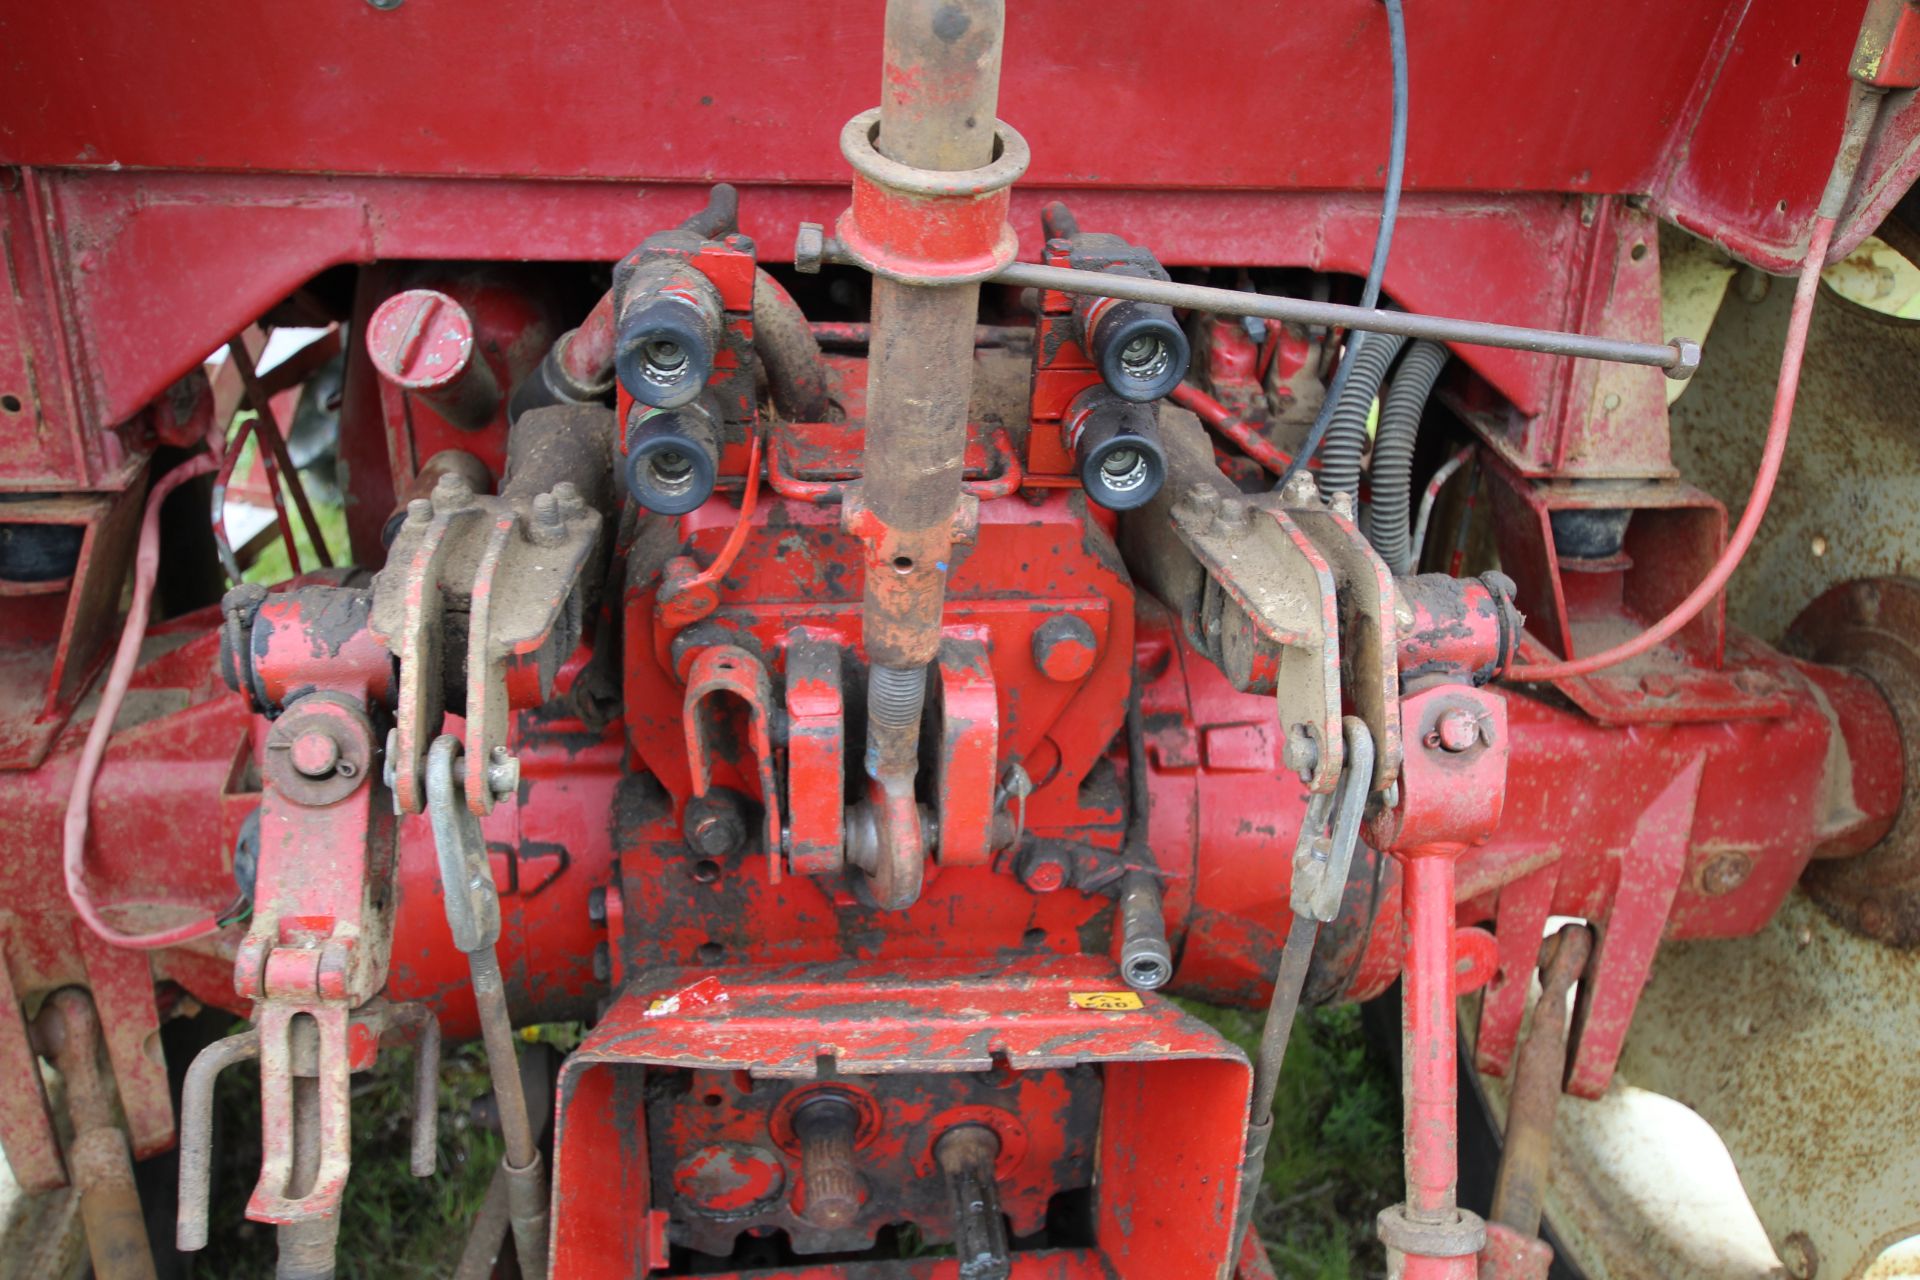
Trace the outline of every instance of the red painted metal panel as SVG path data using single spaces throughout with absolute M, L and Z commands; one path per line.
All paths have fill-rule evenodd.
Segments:
M 1099 1237 L 1115 1274 L 1127 1280 L 1218 1274 L 1229 1265 L 1238 1180 L 1225 1172 L 1236 1169 L 1243 1149 L 1251 1076 L 1241 1064 L 1221 1059 L 1110 1064 L 1106 1069 L 1106 1106 L 1101 1129 Z
M 8 102 L 0 112 L 0 158 L 12 164 L 651 181 L 844 182 L 834 142 L 841 124 L 878 96 L 872 65 L 881 14 L 871 5 L 794 6 L 769 0 L 715 9 L 503 5 L 483 19 L 450 0 L 413 0 L 396 8 L 199 1 L 151 23 L 134 20 L 104 0 L 0 14 L 0 46 L 10 50 Z M 1494 17 L 1470 5 L 1422 11 L 1412 22 L 1411 71 L 1415 110 L 1407 179 L 1411 190 L 1659 191 L 1672 211 L 1756 253 L 1788 254 L 1821 185 L 1844 99 L 1843 74 L 1863 6 L 1853 0 L 1705 4 L 1688 8 L 1637 0 L 1618 6 L 1513 5 Z M 1034 145 L 1033 184 L 1075 187 L 1374 190 L 1388 135 L 1382 11 L 1365 0 L 1343 0 L 1279 16 L 1257 5 L 1213 5 L 1181 12 L 1178 39 L 1152 39 L 1168 22 L 1164 7 L 1083 1 L 1016 10 L 1009 18 L 1002 112 Z M 512 92 L 473 94 L 470 69 L 481 66 Z
M 1226 1260 L 1236 1181 L 1220 1171 L 1236 1167 L 1244 1139 L 1250 1075 L 1243 1053 L 1169 1001 L 1148 994 L 1137 1009 L 1081 1007 L 1070 996 L 1106 989 L 1115 977 L 1102 958 L 1060 957 L 1017 960 L 989 974 L 966 962 L 844 965 L 828 969 L 653 971 L 623 993 L 568 1062 L 559 1085 L 564 1104 L 555 1161 L 557 1196 L 579 1212 L 560 1218 L 553 1272 L 557 1280 L 633 1276 L 657 1260 L 641 1208 L 660 1202 L 642 1178 L 651 1127 L 630 1120 L 645 1097 L 641 1067 L 745 1073 L 774 1087 L 816 1078 L 823 1057 L 832 1059 L 832 1078 L 858 1089 L 894 1076 L 942 1078 L 957 1072 L 1045 1072 L 1084 1063 L 1103 1064 L 1096 1249 L 1115 1276 L 1212 1275 Z M 899 1105 L 875 1144 L 878 1160 L 897 1143 L 915 1151 L 937 1136 L 910 1127 L 938 1122 L 939 1115 Z M 777 1114 L 766 1141 L 780 1146 Z M 1016 1206 L 1024 1182 L 1011 1177 Z M 1045 1117 L 1023 1114 L 1029 1128 Z
M 190 3 L 153 22 L 134 20 L 106 0 L 14 10 L 0 24 L 15 104 L 0 156 L 20 164 L 619 179 L 819 181 L 843 177 L 835 141 L 845 119 L 877 101 L 881 8 L 848 0 L 802 7 L 770 0 L 725 6 L 502 4 L 486 15 L 450 0 L 411 0 L 386 13 L 356 4 Z M 1164 5 L 1080 2 L 1014 8 L 1008 19 L 1001 113 L 1033 143 L 1037 181 L 1083 185 L 1363 188 L 1377 186 L 1388 105 L 1384 15 L 1367 0 L 1343 0 L 1283 14 L 1250 4 L 1183 9 L 1173 39 Z M 1411 76 L 1427 128 L 1413 136 L 1409 181 L 1424 189 L 1637 189 L 1645 183 L 1694 80 L 1712 53 L 1726 4 L 1700 6 L 1683 16 L 1656 0 L 1572 12 L 1548 2 L 1508 7 L 1497 20 L 1468 5 L 1417 14 Z M 1851 28 L 1844 0 L 1800 19 Z M 475 93 L 474 68 L 511 92 Z M 1554 122 L 1515 139 L 1514 122 Z M 1827 70 L 1843 68 L 1846 51 L 1828 49 Z
M 705 187 L 501 181 L 475 182 L 185 173 L 71 172 L 39 176 L 58 219 L 61 251 L 77 257 L 64 304 L 98 422 L 123 420 L 297 285 L 335 263 L 404 259 L 614 260 L 657 227 L 675 224 L 705 203 Z M 1415 196 L 1404 203 L 1385 292 L 1409 309 L 1557 328 L 1577 321 L 1569 303 L 1583 233 L 1579 200 L 1555 196 Z M 1379 219 L 1376 199 L 1298 193 L 1095 190 L 1077 193 L 1025 183 L 1014 191 L 1012 220 L 1029 258 L 1039 252 L 1039 210 L 1047 201 L 1071 194 L 1081 219 L 1149 245 L 1166 264 L 1281 265 L 1364 274 Z M 801 222 L 829 220 L 845 205 L 844 186 L 744 188 L 741 225 L 778 260 Z M 1526 415 L 1547 411 L 1565 363 L 1521 352 L 1466 347 L 1460 354 Z M 1658 339 L 1642 320 L 1632 337 Z

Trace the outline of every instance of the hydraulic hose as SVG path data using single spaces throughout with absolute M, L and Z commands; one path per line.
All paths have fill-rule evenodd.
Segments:
M 1207 426 L 1218 431 L 1239 447 L 1259 465 L 1276 475 L 1282 474 L 1293 459 L 1264 438 L 1254 426 L 1236 415 L 1222 403 L 1190 383 L 1181 383 L 1169 393 L 1168 400 L 1195 414 Z
M 1361 305 L 1369 310 L 1377 307 L 1392 243 L 1401 198 L 1407 146 L 1409 107 L 1408 48 L 1402 0 L 1384 0 L 1388 27 L 1392 86 L 1392 109 L 1388 169 L 1374 251 L 1362 294 Z M 1360 351 L 1362 334 L 1350 340 L 1348 354 L 1337 369 L 1327 397 L 1297 457 L 1273 487 L 1281 490 L 1319 451 L 1332 426 L 1332 414 L 1344 398 L 1349 371 Z
M 753 308 L 755 350 L 764 364 L 776 409 L 791 422 L 827 421 L 832 413 L 819 345 L 798 305 L 781 285 L 763 269 L 756 269 Z M 613 294 L 605 293 L 580 326 L 559 338 L 536 373 L 515 389 L 510 415 L 515 420 L 531 409 L 555 404 L 600 402 L 610 393 L 614 377 L 615 351 Z M 710 216 L 704 212 L 689 221 L 699 221 Z
M 1384 398 L 1376 436 L 1371 473 L 1372 491 L 1368 533 L 1376 551 L 1390 570 L 1399 573 L 1411 572 L 1410 524 L 1413 456 L 1421 419 L 1435 382 L 1450 355 L 1445 345 L 1424 340 L 1414 343 L 1403 359 Z
M 756 269 L 753 299 L 753 345 L 767 373 L 769 391 L 776 410 L 789 422 L 828 422 L 832 412 L 820 347 L 802 310 L 785 288 L 763 269 Z
M 1814 301 L 1834 228 L 1843 212 L 1882 99 L 1880 91 L 1854 83 L 1845 130 L 1826 189 L 1819 204 L 1799 274 L 1780 365 L 1772 413 L 1759 467 L 1744 511 L 1724 550 L 1702 582 L 1664 618 L 1634 639 L 1584 658 L 1529 664 L 1508 669 L 1504 678 L 1515 681 L 1552 681 L 1587 675 L 1636 657 L 1668 639 L 1700 614 L 1724 587 L 1750 547 L 1763 519 L 1784 458 Z
M 1392 363 L 1407 341 L 1399 335 L 1362 332 L 1351 335 L 1347 353 L 1321 414 L 1327 425 L 1322 433 L 1320 487 L 1323 493 L 1357 493 L 1368 436 L 1371 408 Z M 1311 434 L 1300 455 L 1304 458 L 1316 447 Z

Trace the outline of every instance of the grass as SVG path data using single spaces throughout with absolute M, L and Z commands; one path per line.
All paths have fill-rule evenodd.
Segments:
M 316 478 L 303 470 L 300 475 L 322 537 L 336 564 L 349 562 L 349 540 L 343 504 L 318 499 Z M 246 581 L 271 586 L 292 577 L 291 563 L 285 544 L 277 537 L 268 541 L 252 564 L 247 566 L 243 575 Z M 282 485 L 282 494 L 295 535 L 295 543 L 303 569 L 312 570 L 322 564 L 291 494 Z M 249 476 L 255 470 L 259 445 L 256 438 L 250 434 L 234 467 L 235 477 Z M 250 412 L 243 412 L 234 419 L 238 423 L 252 416 Z
M 424 1280 L 449 1276 L 464 1244 L 466 1224 L 478 1208 L 502 1152 L 499 1136 L 472 1124 L 471 1107 L 489 1088 L 485 1059 L 478 1043 L 449 1048 L 442 1064 L 439 1095 L 438 1173 L 424 1180 L 409 1174 L 411 1053 L 383 1052 L 377 1070 L 355 1078 L 352 1112 L 352 1171 L 347 1183 L 338 1256 L 340 1280 L 380 1277 Z M 243 1220 L 244 1205 L 260 1169 L 260 1126 L 257 1073 L 247 1068 L 225 1072 L 215 1095 L 216 1146 L 209 1246 L 193 1257 L 186 1274 L 195 1278 L 272 1275 L 277 1254 L 274 1229 Z
M 291 564 L 284 542 L 276 538 L 268 542 L 255 560 L 244 572 L 245 581 L 272 586 L 291 577 Z M 315 501 L 312 506 L 319 529 L 337 564 L 348 562 L 348 536 L 343 506 Z M 303 569 L 309 571 L 321 566 L 298 510 L 288 498 L 289 517 L 295 530 L 295 540 Z
M 1281 1280 L 1371 1280 L 1385 1276 L 1385 1257 L 1372 1229 L 1376 1213 L 1401 1197 L 1399 1092 L 1390 1067 L 1368 1049 L 1357 1006 L 1303 1010 L 1281 1078 L 1266 1172 L 1253 1223 Z M 450 1048 L 442 1069 L 440 1096 L 440 1172 L 422 1181 L 408 1174 L 410 1055 L 387 1052 L 374 1072 L 355 1079 L 353 1168 L 347 1191 L 339 1253 L 339 1277 L 441 1277 L 450 1273 L 501 1152 L 499 1136 L 472 1125 L 471 1104 L 489 1090 L 484 1056 L 476 1043 Z M 275 1253 L 273 1230 L 242 1220 L 244 1204 L 259 1168 L 258 1080 L 250 1069 L 223 1076 L 216 1102 L 218 1133 L 211 1241 L 188 1273 L 195 1277 L 271 1274 Z M 1189 1003 L 1187 1007 L 1250 1052 L 1259 1037 L 1259 1017 L 1254 1013 Z M 578 1041 L 578 1027 L 543 1028 L 540 1035 L 565 1050 Z
M 1265 1175 L 1253 1223 L 1280 1280 L 1368 1280 L 1386 1275 L 1384 1252 L 1374 1233 L 1375 1214 L 1402 1197 L 1399 1084 L 1390 1067 L 1368 1048 L 1358 1005 L 1301 1010 L 1279 1083 Z M 1251 1053 L 1260 1035 L 1260 1016 L 1251 1012 L 1190 1004 L 1186 1006 Z

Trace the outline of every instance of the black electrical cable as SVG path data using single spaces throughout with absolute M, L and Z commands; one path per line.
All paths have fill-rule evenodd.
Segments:
M 1377 305 L 1399 210 L 1407 144 L 1409 83 L 1407 41 L 1401 0 L 1383 0 L 1387 15 L 1392 76 L 1392 116 L 1389 161 L 1382 208 L 1373 256 L 1362 293 L 1361 306 L 1372 310 Z M 1354 347 L 1365 337 L 1357 334 L 1349 345 L 1348 357 L 1337 368 L 1324 403 L 1298 455 L 1273 487 L 1282 488 L 1318 453 L 1346 385 Z

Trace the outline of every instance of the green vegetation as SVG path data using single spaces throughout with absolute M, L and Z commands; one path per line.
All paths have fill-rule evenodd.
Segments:
M 1280 1083 L 1266 1175 L 1254 1223 L 1281 1280 L 1368 1280 L 1385 1275 L 1384 1255 L 1372 1231 L 1375 1214 L 1401 1197 L 1398 1087 L 1387 1064 L 1368 1051 L 1357 1006 L 1303 1010 Z M 469 1109 L 488 1089 L 485 1061 L 477 1043 L 450 1049 L 443 1067 L 440 1097 L 440 1173 L 417 1181 L 408 1172 L 410 1056 L 384 1053 L 378 1070 L 355 1080 L 353 1161 L 339 1254 L 341 1280 L 363 1277 L 441 1277 L 450 1273 L 501 1153 L 498 1135 L 473 1127 Z M 276 1250 L 272 1230 L 242 1221 L 243 1207 L 259 1168 L 258 1083 L 252 1070 L 229 1071 L 218 1093 L 219 1134 L 210 1247 L 195 1260 L 192 1276 L 270 1275 Z M 1189 1003 L 1187 1007 L 1251 1052 L 1260 1032 L 1257 1014 Z M 578 1041 L 578 1027 L 542 1028 L 542 1036 L 564 1050 Z
M 450 1048 L 443 1062 L 439 1090 L 439 1171 L 432 1178 L 416 1179 L 409 1172 L 412 1055 L 403 1051 L 383 1053 L 377 1070 L 354 1079 L 352 1172 L 347 1184 L 338 1259 L 340 1279 L 438 1280 L 450 1275 L 465 1243 L 466 1225 L 480 1205 L 502 1152 L 498 1135 L 473 1126 L 470 1109 L 489 1088 L 484 1054 L 477 1043 Z M 187 1274 L 196 1277 L 265 1276 L 273 1274 L 276 1255 L 275 1230 L 243 1220 L 244 1206 L 260 1169 L 260 1127 L 257 1073 L 240 1067 L 224 1074 L 217 1091 L 215 1163 L 209 1247 L 192 1258 Z
M 337 565 L 350 561 L 348 534 L 343 504 L 320 499 L 317 477 L 304 469 L 300 474 L 322 536 Z M 243 570 L 245 581 L 271 586 L 292 577 L 291 563 L 284 544 L 277 536 L 268 540 L 255 560 Z M 312 570 L 321 563 L 290 493 L 282 486 L 281 491 L 295 535 L 295 542 L 303 569 Z M 237 477 L 251 476 L 256 468 L 259 445 L 256 438 L 249 434 L 232 473 Z M 236 415 L 235 422 L 240 423 L 254 416 L 248 411 Z
M 1260 1201 L 1253 1222 L 1280 1280 L 1356 1280 L 1385 1276 L 1385 1257 L 1372 1225 L 1378 1211 L 1402 1198 L 1399 1087 L 1390 1067 L 1367 1046 L 1358 1006 L 1303 1009 L 1293 1035 L 1276 1096 L 1274 1128 Z M 1252 1054 L 1260 1033 L 1260 1016 L 1248 1011 L 1217 1009 L 1190 1003 L 1186 1006 Z

